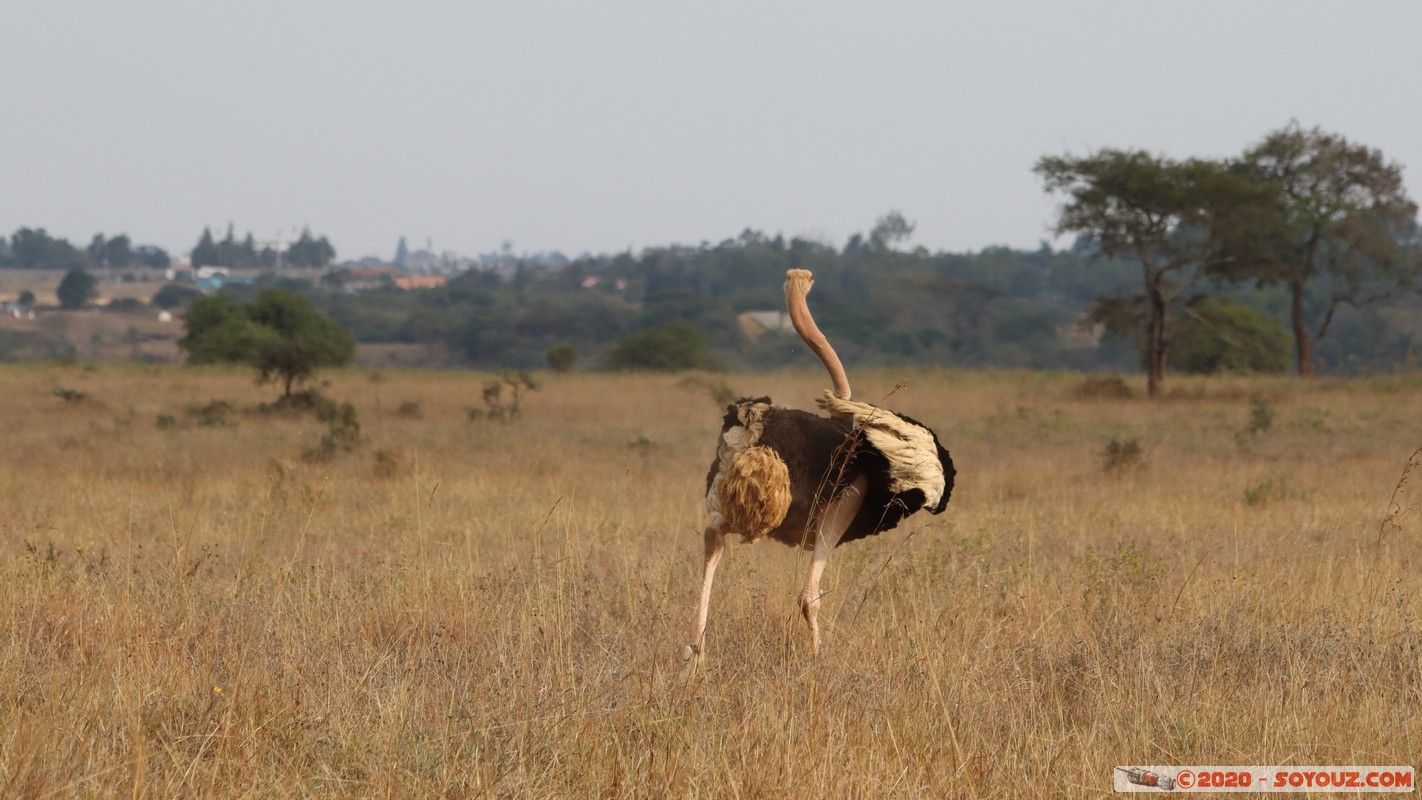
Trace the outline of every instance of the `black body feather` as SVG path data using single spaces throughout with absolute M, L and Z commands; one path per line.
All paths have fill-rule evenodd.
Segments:
M 823 417 L 805 411 L 772 407 L 764 414 L 764 428 L 758 443 L 773 450 L 786 464 L 791 482 L 791 503 L 783 523 L 769 532 L 769 537 L 789 545 L 810 548 L 815 546 L 813 516 L 824 509 L 826 503 L 862 475 L 867 479 L 863 505 L 838 544 L 891 530 L 907 517 L 924 507 L 925 495 L 921 488 L 897 492 L 889 488 L 892 480 L 887 458 L 844 416 Z M 939 504 L 926 510 L 936 515 L 946 509 L 956 473 L 950 455 L 934 434 L 933 439 L 944 474 L 944 489 Z M 736 406 L 747 403 L 770 403 L 769 397 L 743 400 L 727 408 L 722 433 L 740 425 Z M 709 493 L 719 466 L 715 459 L 706 480 Z M 926 426 L 900 414 L 896 417 L 928 430 Z

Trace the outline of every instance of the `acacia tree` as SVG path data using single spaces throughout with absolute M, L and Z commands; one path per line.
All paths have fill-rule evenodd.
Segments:
M 1406 243 L 1415 232 L 1418 207 L 1404 189 L 1401 165 L 1386 161 L 1381 152 L 1315 128 L 1305 131 L 1295 120 L 1245 152 L 1235 169 L 1271 194 L 1271 201 L 1250 218 L 1251 225 L 1238 228 L 1230 246 L 1242 255 L 1221 265 L 1222 274 L 1237 279 L 1252 279 L 1260 286 L 1283 284 L 1289 289 L 1297 374 L 1307 378 L 1314 372 L 1311 357 L 1314 344 L 1326 334 L 1340 304 L 1359 307 L 1416 284 L 1422 273 L 1416 251 Z M 1320 308 L 1306 309 L 1306 290 L 1317 281 L 1327 283 L 1327 299 Z
M 305 298 L 283 289 L 266 289 L 259 292 L 248 308 L 248 315 L 255 324 L 273 331 L 276 337 L 267 341 L 258 349 L 254 364 L 258 371 L 260 382 L 282 382 L 285 396 L 291 396 L 293 384 L 307 380 L 321 367 L 346 365 L 354 358 L 356 339 L 336 322 L 319 311 Z
M 1050 192 L 1065 194 L 1067 201 L 1060 209 L 1055 232 L 1085 234 L 1096 244 L 1096 255 L 1132 260 L 1142 268 L 1142 294 L 1132 297 L 1110 296 L 1097 299 L 1096 314 L 1118 314 L 1121 308 L 1139 308 L 1149 395 L 1156 396 L 1164 380 L 1170 339 L 1170 309 L 1180 304 L 1185 293 L 1200 280 L 1205 267 L 1217 259 L 1221 250 L 1219 232 L 1234 206 L 1247 205 L 1258 191 L 1218 162 L 1192 159 L 1180 162 L 1138 151 L 1104 149 L 1084 157 L 1042 157 L 1034 169 Z
M 178 344 L 189 354 L 190 363 L 248 363 L 257 369 L 259 382 L 281 382 L 286 396 L 291 396 L 293 386 L 311 378 L 319 367 L 345 365 L 353 359 L 355 339 L 337 323 L 317 310 L 304 298 L 282 289 L 265 289 L 251 303 L 240 307 L 224 294 L 201 298 L 192 303 L 185 318 L 187 334 Z

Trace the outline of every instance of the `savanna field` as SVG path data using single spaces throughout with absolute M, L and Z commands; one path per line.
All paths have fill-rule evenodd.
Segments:
M 795 601 L 810 556 L 770 542 L 731 546 L 717 577 L 703 665 L 683 663 L 700 583 L 704 488 L 727 391 L 808 409 L 826 384 L 822 372 L 695 376 L 540 375 L 511 422 L 484 416 L 487 374 L 352 370 L 323 373 L 323 395 L 354 410 L 330 423 L 310 413 L 259 411 L 279 390 L 254 384 L 249 371 L 174 367 L 29 365 L 0 367 L 0 797 L 1100 797 L 1110 794 L 1113 764 L 1417 765 L 1422 745 L 1422 375 L 1350 380 L 1171 377 L 1165 398 L 1150 402 L 1132 378 L 1127 398 L 1073 374 L 853 371 L 856 394 L 934 426 L 960 470 L 948 511 L 839 549 L 824 578 L 825 654 L 815 660 Z

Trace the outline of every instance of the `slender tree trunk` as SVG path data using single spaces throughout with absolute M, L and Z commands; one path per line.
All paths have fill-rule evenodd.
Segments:
M 1296 280 L 1290 283 L 1291 295 L 1291 318 L 1296 347 L 1296 363 L 1298 374 L 1301 378 L 1311 378 L 1313 371 L 1311 360 L 1311 342 L 1304 318 L 1303 303 L 1304 283 Z
M 1166 356 L 1166 338 L 1165 333 L 1167 305 L 1164 297 L 1157 286 L 1148 287 L 1147 296 L 1150 314 L 1147 352 L 1148 395 L 1155 398 L 1160 390 L 1164 379 Z

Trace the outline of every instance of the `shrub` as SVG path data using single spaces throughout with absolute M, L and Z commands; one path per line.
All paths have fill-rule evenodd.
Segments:
M 619 371 L 676 371 L 696 369 L 720 372 L 725 370 L 724 364 L 712 355 L 701 331 L 689 322 L 678 321 L 668 323 L 627 336 L 617 342 L 605 358 L 605 364 L 608 369 Z
M 1245 504 L 1252 507 L 1276 500 L 1285 500 L 1303 496 L 1302 492 L 1292 486 L 1287 476 L 1272 474 L 1245 488 L 1244 493 Z
M 189 414 L 195 418 L 199 426 L 206 427 L 228 427 L 236 424 L 229 420 L 229 415 L 233 410 L 231 404 L 223 400 L 214 400 L 205 405 L 190 409 Z
M 1112 438 L 1103 451 L 1104 469 L 1108 472 L 1119 472 L 1128 469 L 1143 466 L 1143 450 L 1137 437 L 1133 437 L 1123 440 Z
M 1131 390 L 1121 377 L 1113 375 L 1088 375 L 1074 388 L 1073 393 L 1076 398 L 1085 400 L 1106 399 L 1127 399 L 1131 397 Z
M 705 393 L 720 408 L 734 403 L 738 396 L 724 378 L 707 375 L 690 375 L 678 382 L 678 386 L 685 389 Z
M 160 288 L 151 299 L 151 304 L 161 309 L 169 310 L 181 307 L 203 296 L 201 292 L 194 288 L 177 284 L 169 283 Z
M 399 473 L 401 464 L 399 457 L 394 453 L 386 449 L 378 449 L 373 453 L 374 463 L 373 473 L 375 477 L 383 479 L 393 478 Z
M 469 420 L 472 422 L 486 419 L 507 422 L 517 418 L 521 413 L 520 402 L 525 392 L 536 391 L 539 387 L 527 372 L 507 370 L 497 373 L 496 380 L 485 385 L 482 397 L 485 404 L 485 409 L 469 408 Z M 504 390 L 505 386 L 510 388 L 509 400 L 505 402 Z
M 1289 335 L 1278 322 L 1251 307 L 1225 300 L 1205 299 L 1192 305 L 1193 316 L 1179 321 L 1171 348 L 1171 362 L 1180 372 L 1210 374 L 1221 372 L 1244 373 L 1283 373 L 1290 368 Z
M 142 301 L 135 298 L 119 298 L 111 301 L 103 307 L 103 311 L 117 313 L 130 313 L 143 310 L 147 307 Z
M 1253 401 L 1251 408 L 1249 421 L 1246 429 L 1249 434 L 1260 434 L 1270 429 L 1276 415 L 1274 408 L 1267 400 L 1261 398 Z
M 565 342 L 550 347 L 546 353 L 546 360 L 550 368 L 556 372 L 563 373 L 570 371 L 576 362 L 579 356 L 577 349 L 572 345 Z
M 328 461 L 336 455 L 340 453 L 353 451 L 360 443 L 360 427 L 354 407 L 350 402 L 337 403 L 327 400 L 317 408 L 317 418 L 328 424 L 328 431 L 315 447 L 303 451 L 302 458 L 306 462 L 318 463 Z

